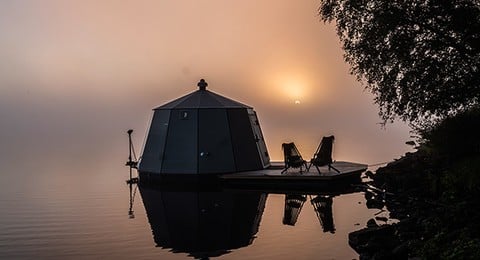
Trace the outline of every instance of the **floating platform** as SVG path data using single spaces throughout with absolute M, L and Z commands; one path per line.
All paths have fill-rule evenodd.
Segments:
M 329 170 L 327 166 L 319 167 L 320 173 L 313 165 L 308 172 L 305 171 L 301 172 L 297 169 L 290 168 L 287 172 L 281 173 L 284 168 L 283 162 L 273 162 L 271 167 L 261 170 L 228 174 L 224 174 L 219 176 L 223 184 L 229 187 L 267 190 L 274 191 L 279 189 L 283 190 L 287 189 L 289 190 L 320 189 L 324 190 L 329 189 L 337 189 L 340 187 L 350 186 L 353 184 L 361 182 L 361 174 L 367 170 L 369 165 L 352 162 L 339 161 L 332 163 L 332 166 L 339 170 L 339 173 L 333 170 Z

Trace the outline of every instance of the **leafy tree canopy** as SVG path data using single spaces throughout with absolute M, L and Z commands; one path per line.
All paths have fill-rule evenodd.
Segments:
M 334 22 L 345 53 L 344 57 L 351 67 L 351 71 L 375 96 L 375 102 L 379 105 L 381 118 L 386 122 L 399 118 L 414 125 L 424 123 L 433 118 L 441 119 L 478 105 L 480 100 L 480 0 L 325 0 L 321 0 L 319 12 L 323 22 Z

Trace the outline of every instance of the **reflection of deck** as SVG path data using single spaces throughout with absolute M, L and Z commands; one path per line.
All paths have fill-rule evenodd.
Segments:
M 298 169 L 290 169 L 282 175 L 283 163 L 272 163 L 272 166 L 263 170 L 221 175 L 220 177 L 225 184 L 236 186 L 264 187 L 289 188 L 300 189 L 304 187 L 309 187 L 316 186 L 325 188 L 333 186 L 346 185 L 360 181 L 361 174 L 366 170 L 368 166 L 363 164 L 339 161 L 331 164 L 341 172 L 339 173 L 333 170 L 329 170 L 327 166 L 319 167 L 320 174 L 315 167 L 311 167 L 309 172 L 302 172 L 300 173 Z

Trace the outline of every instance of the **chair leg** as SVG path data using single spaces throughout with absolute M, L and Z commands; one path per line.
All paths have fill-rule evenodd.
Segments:
M 333 169 L 338 173 L 339 173 L 341 172 L 330 164 L 328 164 L 328 166 L 329 170 Z
M 288 170 L 289 166 L 286 162 L 285 160 L 284 168 L 281 172 L 281 174 L 282 174 Z
M 315 166 L 319 174 L 321 174 L 321 172 L 318 166 L 316 164 Z
M 304 171 L 302 170 L 305 165 L 305 171 L 306 173 L 307 166 L 305 162 L 304 161 L 300 167 L 300 171 L 301 175 Z

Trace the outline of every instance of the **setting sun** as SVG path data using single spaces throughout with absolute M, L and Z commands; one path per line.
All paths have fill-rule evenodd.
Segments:
M 282 73 L 282 74 L 272 77 L 269 84 L 270 86 L 269 90 L 276 90 L 279 95 L 280 101 L 291 103 L 298 105 L 306 101 L 309 95 L 310 83 L 304 76 L 291 76 L 285 75 L 288 73 Z
M 305 80 L 303 80 L 295 78 L 288 78 L 281 80 L 280 85 L 285 96 L 292 100 L 292 99 L 297 103 L 296 101 L 298 101 L 306 96 L 306 87 Z

